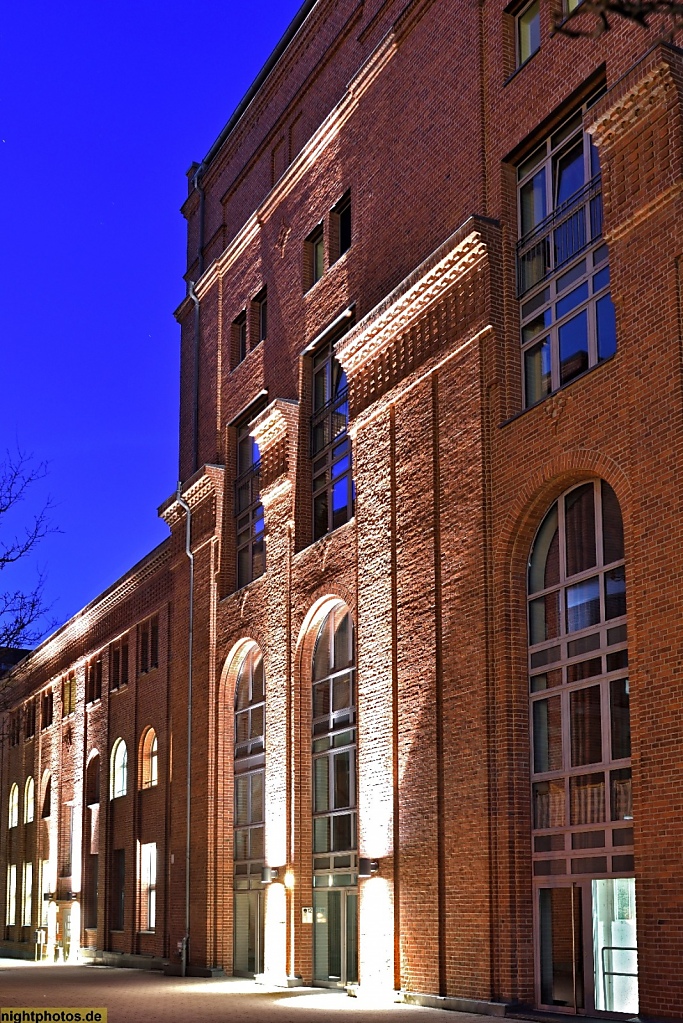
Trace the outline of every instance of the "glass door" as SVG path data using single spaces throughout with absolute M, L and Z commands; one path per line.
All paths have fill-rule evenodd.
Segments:
M 233 971 L 235 975 L 255 975 L 263 972 L 264 922 L 263 902 L 264 898 L 262 891 L 251 890 L 235 892 L 234 939 L 234 958 Z
M 538 888 L 536 903 L 537 922 L 536 997 L 539 1007 L 575 1014 L 600 1012 L 637 1014 L 638 1010 L 638 981 L 635 904 L 635 878 L 592 879 Z
M 357 891 L 348 889 L 314 889 L 314 979 L 316 984 L 327 986 L 344 986 L 357 981 Z

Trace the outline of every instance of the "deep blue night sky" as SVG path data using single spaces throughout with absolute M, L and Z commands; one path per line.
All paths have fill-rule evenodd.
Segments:
M 185 231 L 179 208 L 187 194 L 186 169 L 204 156 L 299 7 L 298 0 L 257 3 L 209 0 L 198 7 L 172 0 L 76 2 L 66 6 L 40 2 L 6 6 L 0 58 L 0 172 L 2 176 L 2 408 L 0 448 L 32 452 L 36 460 L 49 462 L 49 477 L 34 488 L 20 512 L 25 520 L 49 493 L 55 506 L 51 518 L 60 531 L 45 539 L 32 563 L 24 562 L 0 575 L 0 590 L 31 587 L 37 568 L 45 569 L 53 619 L 60 624 L 98 595 L 168 534 L 155 509 L 176 489 L 177 469 L 179 330 L 171 313 L 184 297 Z

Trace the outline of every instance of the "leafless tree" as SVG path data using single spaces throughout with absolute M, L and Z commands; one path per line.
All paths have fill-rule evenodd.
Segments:
M 15 454 L 8 451 L 0 465 L 0 647 L 21 648 L 35 643 L 50 624 L 45 620 L 49 609 L 44 597 L 44 578 L 41 572 L 37 572 L 35 585 L 29 590 L 5 588 L 7 574 L 17 562 L 32 555 L 42 539 L 54 530 L 49 519 L 51 504 L 49 498 L 41 508 L 17 529 L 12 528 L 17 506 L 21 504 L 35 483 L 45 477 L 47 470 L 46 462 L 36 462 L 32 456 L 18 449 Z
M 672 35 L 683 26 L 683 0 L 583 0 L 569 14 L 563 13 L 555 19 L 555 30 L 571 37 L 597 37 L 610 29 L 620 20 L 625 20 L 645 28 L 662 27 L 664 34 Z

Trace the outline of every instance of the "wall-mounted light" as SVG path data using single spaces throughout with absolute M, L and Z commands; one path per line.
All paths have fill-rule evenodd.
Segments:
M 290 890 L 294 888 L 295 882 L 294 873 L 290 870 L 286 870 L 284 877 L 284 884 L 286 888 Z
M 268 884 L 279 878 L 279 867 L 270 867 L 266 866 L 262 868 L 262 873 L 261 880 L 263 884 Z
M 370 878 L 373 874 L 378 872 L 379 868 L 379 860 L 361 857 L 359 860 L 358 877 L 361 878 Z

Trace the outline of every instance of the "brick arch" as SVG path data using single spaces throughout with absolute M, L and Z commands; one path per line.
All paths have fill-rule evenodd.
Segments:
M 586 449 L 576 449 L 558 456 L 531 475 L 520 489 L 498 533 L 498 540 L 494 552 L 494 562 L 499 565 L 509 566 L 511 578 L 522 561 L 524 567 L 535 534 L 547 510 L 562 493 L 582 481 L 598 477 L 603 479 L 613 487 L 619 501 L 626 531 L 626 510 L 630 507 L 631 485 L 626 473 L 615 460 L 599 452 Z

